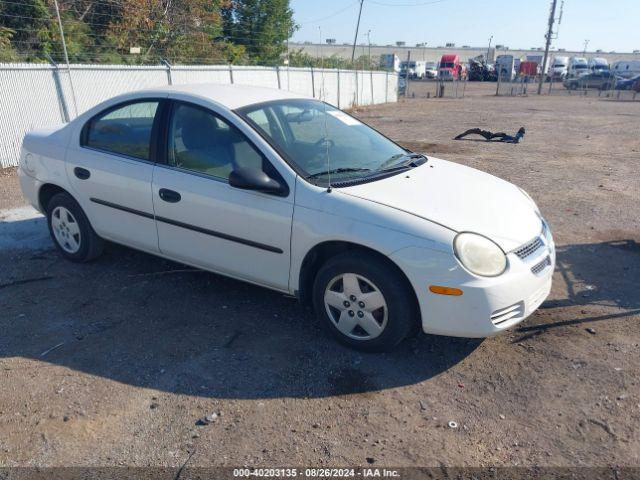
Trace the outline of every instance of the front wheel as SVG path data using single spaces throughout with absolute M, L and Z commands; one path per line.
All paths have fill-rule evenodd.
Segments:
M 58 193 L 52 197 L 47 206 L 47 217 L 50 234 L 57 248 L 66 259 L 76 262 L 85 262 L 95 259 L 102 253 L 104 242 L 94 231 L 82 209 L 72 196 L 67 193 Z
M 315 311 L 323 325 L 341 342 L 357 349 L 368 351 L 385 351 L 391 349 L 403 340 L 418 323 L 415 303 L 410 284 L 395 267 L 373 255 L 358 251 L 349 251 L 331 258 L 322 266 L 315 279 L 313 290 L 313 300 Z

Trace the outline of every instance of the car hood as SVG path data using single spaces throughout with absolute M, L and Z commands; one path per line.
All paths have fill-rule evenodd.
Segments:
M 457 232 L 466 231 L 478 233 L 491 238 L 506 252 L 513 250 L 530 240 L 540 233 L 542 225 L 533 203 L 514 185 L 489 174 L 455 163 L 429 157 L 428 163 L 389 178 L 340 189 L 343 193 L 380 204 L 409 213 L 444 226 Z

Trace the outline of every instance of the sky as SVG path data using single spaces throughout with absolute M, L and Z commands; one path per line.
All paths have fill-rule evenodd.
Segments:
M 370 30 L 371 42 L 380 45 L 404 41 L 409 45 L 425 42 L 434 47 L 452 42 L 459 46 L 485 46 L 493 34 L 492 45 L 501 44 L 513 49 L 543 47 L 551 0 L 364 0 L 358 43 L 367 41 L 366 32 Z M 553 47 L 569 50 L 583 50 L 585 40 L 589 40 L 588 51 L 599 49 L 604 51 L 629 52 L 640 48 L 640 0 L 565 0 L 557 37 L 552 43 Z M 320 39 L 335 38 L 338 43 L 353 42 L 360 0 L 291 0 L 295 21 L 300 27 L 293 37 L 294 41 L 311 41 L 317 44 Z M 558 0 L 556 13 L 558 17 L 562 0 Z

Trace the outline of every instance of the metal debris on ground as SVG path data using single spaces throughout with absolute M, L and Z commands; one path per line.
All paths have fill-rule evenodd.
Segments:
M 458 423 L 454 421 L 449 421 L 448 423 L 448 427 L 452 429 L 457 429 L 458 427 Z
M 473 128 L 466 131 L 453 138 L 456 140 L 460 140 L 469 135 L 479 135 L 483 137 L 487 141 L 492 141 L 517 144 L 524 137 L 525 133 L 525 127 L 521 127 L 514 136 L 509 135 L 503 132 L 494 133 L 490 131 L 477 128 Z

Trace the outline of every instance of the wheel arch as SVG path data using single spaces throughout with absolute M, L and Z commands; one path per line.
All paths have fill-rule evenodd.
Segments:
M 59 193 L 65 193 L 71 196 L 75 201 L 75 197 L 66 189 L 56 184 L 52 183 L 45 183 L 38 189 L 38 203 L 41 211 L 46 214 L 46 210 L 49 203 L 52 197 Z
M 364 252 L 369 254 L 381 260 L 398 273 L 404 280 L 411 293 L 416 313 L 420 317 L 419 304 L 415 290 L 405 273 L 395 262 L 386 255 L 372 248 L 360 244 L 347 241 L 325 241 L 316 245 L 307 252 L 301 264 L 297 295 L 303 305 L 310 305 L 312 302 L 312 295 L 313 283 L 318 272 L 322 265 L 332 257 L 349 250 Z

